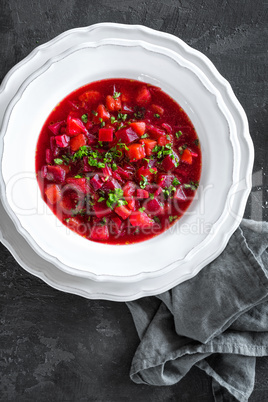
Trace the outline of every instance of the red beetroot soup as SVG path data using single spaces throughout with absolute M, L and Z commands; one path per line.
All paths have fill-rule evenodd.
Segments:
M 169 96 L 156 86 L 129 79 L 107 79 L 91 83 L 76 90 L 70 94 L 55 107 L 45 122 L 38 140 L 36 154 L 36 174 L 43 199 L 62 223 L 80 235 L 90 240 L 112 244 L 128 244 L 147 240 L 165 231 L 179 219 L 189 206 L 198 187 L 201 170 L 201 154 L 199 140 L 193 125 L 183 109 Z

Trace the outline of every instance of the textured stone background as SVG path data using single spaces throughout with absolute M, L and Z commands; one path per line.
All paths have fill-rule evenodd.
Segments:
M 60 292 L 51 288 L 26 272 L 19 266 L 4 246 L 0 245 L 0 401 L 101 401 L 105 402 L 132 401 L 153 401 L 208 402 L 213 401 L 209 377 L 195 367 L 177 386 L 156 388 L 132 384 L 128 375 L 132 357 L 138 344 L 138 338 L 129 312 L 124 304 L 105 301 L 93 301 Z M 158 30 L 174 34 L 209 57 L 221 73 L 231 84 L 248 117 L 256 154 L 253 178 L 253 187 L 245 215 L 258 220 L 267 219 L 267 78 L 267 0 L 117 0 L 113 1 L 103 0 L 0 0 L 0 81 L 10 69 L 38 45 L 46 42 L 67 29 L 105 21 L 145 25 Z M 250 402 L 268 401 L 268 358 L 259 358 L 257 362 L 256 384 Z

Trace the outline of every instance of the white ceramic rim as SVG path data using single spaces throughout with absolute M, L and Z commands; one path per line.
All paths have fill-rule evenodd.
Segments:
M 234 109 L 238 114 L 241 119 L 243 129 L 241 134 L 244 142 L 245 142 L 244 147 L 248 152 L 248 157 L 246 168 L 244 187 L 241 191 L 240 196 L 238 213 L 241 218 L 251 186 L 251 173 L 253 161 L 253 149 L 250 137 L 249 137 L 247 121 L 243 110 L 234 96 L 228 83 L 218 74 L 216 70 L 206 57 L 198 52 L 188 47 L 185 43 L 169 34 L 165 34 L 154 31 L 148 28 L 137 26 L 127 26 L 115 24 L 108 24 L 99 24 L 86 28 L 80 28 L 66 32 L 53 40 L 42 46 L 39 49 L 41 52 L 45 48 L 51 46 L 58 41 L 65 39 L 70 35 L 83 32 L 86 33 L 96 29 L 100 29 L 103 27 L 106 29 L 110 28 L 111 29 L 122 28 L 133 31 L 138 30 L 147 35 L 155 36 L 156 40 L 160 37 L 165 39 L 167 41 L 173 42 L 176 46 L 180 46 L 182 50 L 190 54 L 200 62 L 205 65 L 215 81 L 219 83 L 221 88 L 224 87 L 224 97 L 231 98 L 231 103 L 235 105 Z M 206 261 L 203 261 L 203 266 L 214 258 L 222 251 L 231 235 L 238 225 L 240 221 L 233 221 L 231 226 L 228 232 L 225 232 L 222 238 L 221 247 L 216 250 Z M 31 55 L 12 69 L 3 82 L 0 93 L 3 92 L 12 74 L 22 65 L 26 64 L 35 55 L 31 53 Z M 203 267 L 199 265 L 190 277 L 194 275 Z M 180 282 L 189 278 L 189 276 L 178 281 Z M 36 49 L 33 53 L 38 53 L 38 49 Z

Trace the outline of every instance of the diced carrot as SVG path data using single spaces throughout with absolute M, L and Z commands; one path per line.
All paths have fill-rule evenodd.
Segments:
M 80 134 L 74 137 L 70 140 L 70 146 L 71 150 L 75 152 L 76 151 L 81 147 L 87 144 L 87 139 L 85 135 L 84 134 Z
M 147 86 L 143 85 L 145 86 L 140 87 L 137 94 L 136 99 L 137 104 L 140 106 L 146 106 L 151 100 L 151 96 L 150 92 L 147 87 Z
M 160 115 L 161 117 L 164 113 L 164 108 L 158 105 L 154 104 L 152 104 L 151 107 L 154 113 Z
M 52 185 L 48 185 L 45 193 L 47 198 L 50 203 L 51 204 L 53 205 L 60 201 L 61 197 L 61 192 L 60 187 L 56 184 L 50 184 Z
M 145 148 L 146 156 L 150 156 L 152 155 L 152 151 L 153 149 L 157 144 L 158 143 L 154 140 L 148 139 L 144 139 L 140 140 L 140 143 L 145 145 Z
M 146 156 L 144 146 L 143 148 L 142 144 L 133 144 L 128 147 L 129 149 L 127 152 L 127 154 L 130 160 L 138 160 L 143 158 Z
M 167 137 L 166 135 L 163 135 L 159 137 L 157 141 L 158 145 L 160 146 L 164 146 L 170 142 Z
M 70 114 L 67 119 L 67 132 L 70 137 L 75 136 L 81 133 L 86 134 L 88 133 L 86 128 L 83 123 L 79 118 L 72 117 Z
M 102 121 L 106 121 L 110 119 L 110 114 L 107 110 L 103 104 L 100 104 L 97 108 L 96 110 L 98 114 L 98 118 L 100 118 L 104 120 Z
M 131 128 L 140 136 L 141 136 L 145 133 L 146 127 L 146 123 L 141 121 L 139 122 L 132 122 L 130 125 Z
M 181 161 L 186 163 L 188 164 L 192 164 L 192 156 L 191 151 L 187 148 L 186 148 L 183 153 L 180 159 Z
M 124 220 L 128 218 L 131 213 L 131 210 L 125 206 L 123 204 L 122 206 L 117 207 L 113 210 Z
M 106 100 L 106 108 L 110 111 L 114 111 L 115 109 L 115 100 L 111 95 L 107 95 Z
M 129 220 L 132 226 L 143 227 L 151 226 L 154 224 L 154 220 L 150 218 L 149 217 L 145 212 L 137 211 L 135 211 L 130 215 Z
M 104 141 L 109 142 L 113 141 L 113 128 L 100 128 L 99 131 L 99 141 Z
M 125 198 L 128 204 L 127 203 L 127 207 L 131 210 L 134 210 L 135 208 L 135 200 L 133 196 L 130 196 Z
M 99 92 L 98 91 L 90 90 L 92 91 L 87 91 L 82 94 L 79 96 L 79 100 L 85 102 L 97 102 L 100 98 L 101 96 Z

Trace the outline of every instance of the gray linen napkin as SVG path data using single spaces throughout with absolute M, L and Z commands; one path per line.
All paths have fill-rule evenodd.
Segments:
M 256 356 L 268 356 L 268 224 L 244 219 L 240 226 L 232 236 L 227 246 L 218 258 L 201 270 L 197 276 L 177 286 L 171 290 L 154 297 L 148 297 L 127 303 L 132 315 L 141 341 L 133 359 L 130 375 L 134 382 L 161 386 L 174 384 L 181 380 L 194 364 L 212 377 L 212 389 L 215 401 L 247 401 L 254 387 Z

